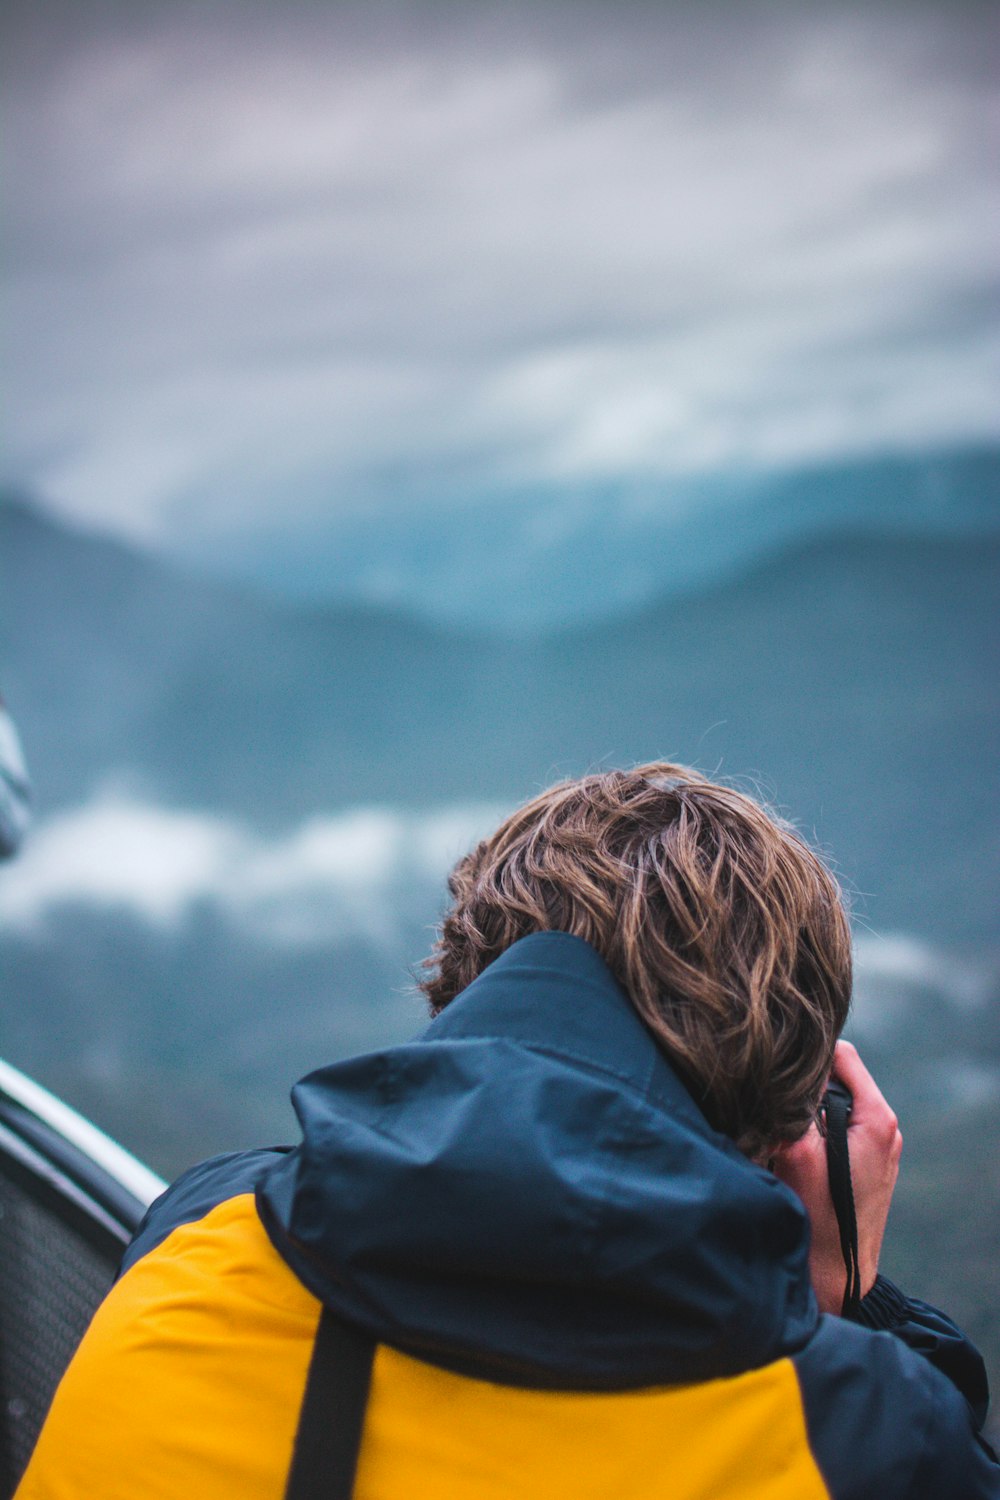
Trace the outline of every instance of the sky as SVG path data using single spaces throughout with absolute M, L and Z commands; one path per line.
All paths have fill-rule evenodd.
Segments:
M 1000 434 L 997 230 L 1000 170 L 996 7 L 990 5 L 710 3 L 382 4 L 114 3 L 8 0 L 2 24 L 4 124 L 5 480 L 73 521 L 196 559 L 265 553 L 277 530 L 308 540 L 334 519 L 377 526 L 441 506 L 471 511 L 546 495 L 625 497 L 668 511 L 693 477 L 769 473 L 875 453 L 914 453 L 995 441 Z

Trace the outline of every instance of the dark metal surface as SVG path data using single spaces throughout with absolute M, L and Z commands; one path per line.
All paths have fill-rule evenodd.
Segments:
M 0 1496 L 7 1500 L 20 1479 L 57 1386 L 95 1310 L 113 1282 L 123 1250 L 143 1214 L 146 1205 L 80 1148 L 19 1102 L 0 1092 Z

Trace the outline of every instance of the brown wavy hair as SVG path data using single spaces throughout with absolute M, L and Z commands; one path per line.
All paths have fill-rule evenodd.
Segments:
M 559 783 L 518 810 L 456 865 L 448 883 L 452 899 L 422 987 L 435 1015 L 515 941 L 532 932 L 561 931 L 582 937 L 600 953 L 714 1125 L 754 1157 L 803 1134 L 815 1115 L 850 1002 L 851 939 L 842 893 L 832 874 L 794 828 L 749 797 L 679 765 L 657 762 Z

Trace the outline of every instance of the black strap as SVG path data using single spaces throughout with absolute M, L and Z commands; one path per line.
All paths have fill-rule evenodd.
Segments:
M 371 1337 L 325 1309 L 321 1312 L 303 1398 L 284 1500 L 351 1500 L 354 1484 L 376 1344 Z
M 851 1095 L 845 1087 L 834 1081 L 827 1090 L 825 1104 L 828 1173 L 831 1196 L 837 1219 L 842 1253 L 847 1273 L 847 1280 L 841 1315 L 849 1317 L 859 1306 L 861 1293 L 857 1224 L 850 1170 L 847 1130 L 852 1104 Z

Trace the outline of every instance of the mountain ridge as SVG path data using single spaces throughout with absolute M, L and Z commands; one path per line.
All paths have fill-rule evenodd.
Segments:
M 319 811 L 376 801 L 417 808 L 452 801 L 514 803 L 556 778 L 598 766 L 663 757 L 699 762 L 712 773 L 760 780 L 843 865 L 850 885 L 875 894 L 874 920 L 966 938 L 997 932 L 984 874 L 999 831 L 994 749 L 1000 738 L 995 600 L 1000 590 L 1000 536 L 948 540 L 850 535 L 787 547 L 731 582 L 686 598 L 669 597 L 628 617 L 521 639 L 451 630 L 380 609 L 302 611 L 146 562 L 123 546 L 76 537 L 9 504 L 0 511 L 8 637 L 1 684 L 21 724 L 42 812 L 84 801 L 109 774 L 137 782 L 154 801 L 234 813 L 265 830 L 289 827 Z
M 974 554 L 1000 550 L 1000 511 L 994 524 L 948 534 L 919 527 L 883 526 L 854 523 L 778 538 L 725 570 L 719 578 L 664 587 L 647 600 L 626 603 L 589 621 L 557 622 L 509 631 L 500 626 L 433 618 L 418 608 L 369 598 L 301 599 L 276 594 L 250 582 L 192 567 L 170 554 L 147 550 L 111 533 L 84 527 L 53 515 L 42 503 L 0 488 L 0 558 L 7 550 L 9 525 L 34 527 L 38 533 L 70 540 L 103 560 L 111 556 L 197 590 L 247 606 L 281 621 L 332 627 L 368 622 L 420 631 L 436 639 L 509 642 L 518 645 L 605 632 L 617 624 L 638 625 L 672 607 L 729 594 L 733 588 L 763 579 L 797 561 L 883 549 Z
M 359 513 L 328 503 L 321 518 L 292 527 L 251 521 L 243 538 L 227 536 L 225 554 L 215 547 L 216 572 L 257 579 L 269 594 L 306 600 L 373 594 L 407 604 L 426 617 L 456 623 L 487 623 L 515 634 L 615 615 L 664 593 L 700 591 L 716 579 L 728 581 L 750 561 L 797 537 L 825 535 L 847 528 L 938 534 L 996 529 L 1000 496 L 1000 446 L 982 444 L 917 452 L 848 457 L 784 469 L 666 477 L 639 486 L 539 484 L 519 490 L 506 487 L 462 505 L 429 495 Z M 176 554 L 207 556 L 194 540 Z

